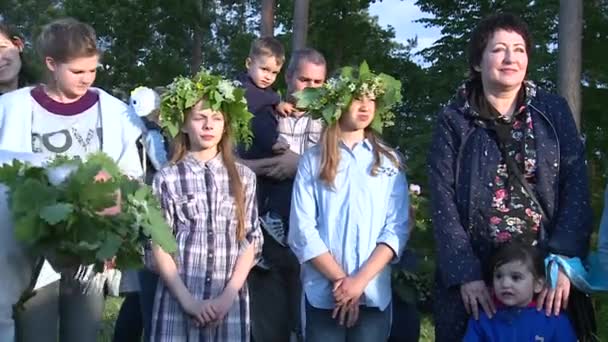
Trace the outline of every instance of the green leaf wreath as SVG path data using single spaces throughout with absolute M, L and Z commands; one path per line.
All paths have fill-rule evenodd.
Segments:
M 373 96 L 376 100 L 376 111 L 370 127 L 381 134 L 383 128 L 394 125 L 394 114 L 391 110 L 402 101 L 401 82 L 389 75 L 382 73 L 375 75 L 369 68 L 368 64 L 364 61 L 358 69 L 347 67 L 340 68 L 338 75 L 329 79 L 321 88 L 307 88 L 294 94 L 297 100 L 297 107 L 308 112 L 313 118 L 320 118 L 328 125 L 335 123 L 348 108 L 353 99 L 364 96 Z
M 186 111 L 191 108 L 199 101 L 203 99 L 204 108 L 210 108 L 215 111 L 219 111 L 223 113 L 228 124 L 230 125 L 233 137 L 237 142 L 249 146 L 252 142 L 253 135 L 250 126 L 250 121 L 253 116 L 248 110 L 245 91 L 239 82 L 225 79 L 220 76 L 212 75 L 206 70 L 202 70 L 191 78 L 177 77 L 168 87 L 168 91 L 161 97 L 160 118 L 161 124 L 168 129 L 169 133 L 173 136 L 177 135 L 183 124 Z
M 100 151 L 89 156 L 86 162 L 76 158 L 58 157 L 44 167 L 37 167 L 15 160 L 0 167 L 0 182 L 8 187 L 9 209 L 14 222 L 16 238 L 32 249 L 35 254 L 46 256 L 51 260 L 71 260 L 83 265 L 94 264 L 101 269 L 105 261 L 115 258 L 116 267 L 120 269 L 136 268 L 142 265 L 144 243 L 150 239 L 169 253 L 176 252 L 177 245 L 170 228 L 163 218 L 159 204 L 150 187 L 121 174 L 115 161 Z

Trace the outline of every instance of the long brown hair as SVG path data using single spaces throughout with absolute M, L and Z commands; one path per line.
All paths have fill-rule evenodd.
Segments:
M 236 211 L 237 225 L 237 239 L 240 241 L 245 238 L 245 194 L 244 187 L 236 166 L 236 158 L 234 154 L 234 147 L 231 136 L 231 128 L 230 123 L 226 115 L 224 115 L 224 131 L 218 145 L 218 152 L 221 153 L 222 159 L 228 173 L 229 179 L 229 192 L 234 198 Z M 186 133 L 180 131 L 175 137 L 171 144 L 172 155 L 170 162 L 174 164 L 182 160 L 190 149 L 190 144 L 189 139 Z M 192 108 L 184 116 L 186 122 L 192 112 Z
M 341 130 L 338 123 L 335 122 L 325 128 L 323 132 L 320 146 L 321 152 L 321 160 L 319 177 L 323 181 L 331 188 L 335 188 L 335 180 L 340 160 L 340 155 L 339 146 L 341 135 Z M 373 154 L 373 163 L 370 175 L 375 176 L 378 174 L 378 170 L 382 164 L 382 155 L 386 156 L 393 164 L 397 169 L 402 169 L 402 165 L 394 151 L 385 144 L 369 126 L 365 130 L 365 136 L 372 146 Z

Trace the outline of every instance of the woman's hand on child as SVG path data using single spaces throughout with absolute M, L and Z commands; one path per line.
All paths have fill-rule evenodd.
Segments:
M 280 103 L 276 105 L 276 111 L 280 116 L 285 117 L 290 116 L 293 111 L 294 111 L 295 107 L 291 103 L 287 102 L 280 102 Z
M 472 314 L 476 321 L 479 319 L 479 304 L 490 319 L 496 311 L 495 307 L 485 282 L 480 280 L 469 282 L 461 285 L 460 290 L 463 303 L 468 314 Z
M 570 291 L 571 283 L 567 275 L 562 271 L 561 266 L 559 269 L 556 288 L 552 289 L 549 284 L 546 284 L 544 289 L 539 295 L 537 299 L 537 310 L 541 311 L 544 306 L 546 315 L 549 316 L 553 313 L 556 316 L 560 314 L 561 309 L 566 309 L 567 307 Z

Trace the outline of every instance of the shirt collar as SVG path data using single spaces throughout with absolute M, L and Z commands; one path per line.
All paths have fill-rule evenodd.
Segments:
M 355 143 L 355 148 L 356 148 L 360 145 L 367 149 L 368 151 L 372 151 L 373 149 L 373 147 L 369 139 L 366 138 L 364 139 L 356 144 Z M 340 146 L 348 150 L 350 150 L 347 146 L 343 141 L 340 141 Z
M 185 158 L 189 165 L 203 169 L 208 168 L 213 172 L 217 171 L 223 167 L 223 160 L 220 151 L 213 158 L 205 162 L 201 161 L 195 157 L 192 153 L 188 153 Z

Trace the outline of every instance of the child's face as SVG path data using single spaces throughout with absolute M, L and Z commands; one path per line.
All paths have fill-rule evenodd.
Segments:
M 225 122 L 223 114 L 218 111 L 214 111 L 209 108 L 203 108 L 203 101 L 199 101 L 191 110 L 185 121 L 182 131 L 187 134 L 190 142 L 191 150 L 194 152 L 198 152 L 203 150 L 216 149 L 222 138 L 225 126 Z
M 504 264 L 494 270 L 493 283 L 494 292 L 498 300 L 506 306 L 525 307 L 533 300 L 535 294 L 539 293 L 542 289 L 544 284 L 542 279 L 536 279 L 528 266 L 520 261 L 513 261 Z
M 52 73 L 58 89 L 62 92 L 69 98 L 79 98 L 85 94 L 95 81 L 97 68 L 99 59 L 99 55 L 95 55 L 87 57 L 80 57 L 74 58 L 66 63 L 62 63 L 56 62 L 52 57 L 46 57 L 45 61 L 48 68 Z
M 258 56 L 253 58 L 249 57 L 247 58 L 246 63 L 248 74 L 256 86 L 263 89 L 270 87 L 274 82 L 282 66 L 282 65 L 278 63 L 277 58 L 270 56 Z
M 361 96 L 363 97 L 353 99 L 349 107 L 347 112 L 343 113 L 340 119 L 340 126 L 343 131 L 355 131 L 362 130 L 368 127 L 374 119 L 376 106 L 375 98 L 367 96 Z

